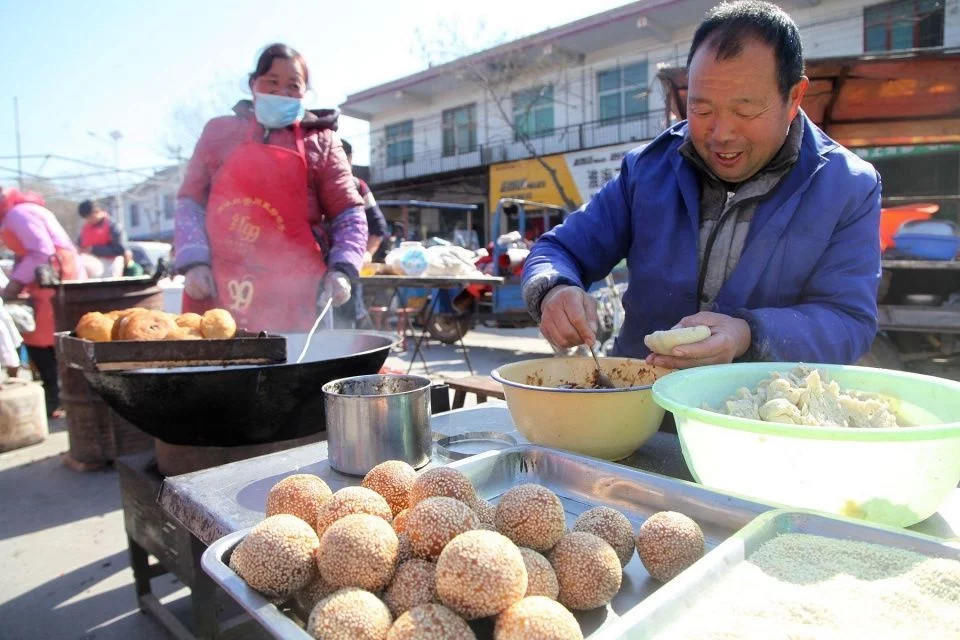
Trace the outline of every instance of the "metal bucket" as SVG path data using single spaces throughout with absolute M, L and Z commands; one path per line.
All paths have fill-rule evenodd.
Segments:
M 417 468 L 429 463 L 432 443 L 430 424 L 430 379 L 414 375 L 367 375 L 332 381 L 323 386 L 325 406 L 329 465 L 336 470 L 351 475 L 364 475 L 376 465 L 388 460 L 402 460 Z

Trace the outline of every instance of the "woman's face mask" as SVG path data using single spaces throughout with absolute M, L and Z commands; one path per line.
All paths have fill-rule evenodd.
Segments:
M 282 129 L 302 120 L 305 112 L 302 98 L 298 98 L 264 93 L 254 93 L 254 109 L 256 120 L 266 128 L 271 129 Z

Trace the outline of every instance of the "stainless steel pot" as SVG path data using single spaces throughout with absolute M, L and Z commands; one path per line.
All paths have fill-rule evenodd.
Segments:
M 365 375 L 335 380 L 323 385 L 328 445 L 328 460 L 331 467 L 340 472 L 353 475 L 364 475 L 376 465 L 388 460 L 402 460 L 417 468 L 429 463 L 432 443 L 429 402 L 431 381 L 427 377 L 412 375 Z

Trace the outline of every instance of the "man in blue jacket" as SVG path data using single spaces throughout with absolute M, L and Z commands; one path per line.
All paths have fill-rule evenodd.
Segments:
M 710 12 L 695 34 L 688 57 L 688 120 L 671 127 L 642 150 L 627 154 L 618 177 L 607 184 L 590 202 L 537 242 L 525 264 L 524 296 L 546 339 L 561 348 L 595 341 L 596 309 L 585 289 L 605 276 L 624 257 L 628 262 L 630 281 L 624 300 L 626 320 L 615 346 L 616 355 L 643 357 L 660 366 L 679 368 L 743 360 L 853 363 L 870 348 L 877 326 L 876 294 L 880 276 L 879 224 L 881 184 L 875 169 L 838 144 L 811 122 L 799 107 L 807 87 L 798 27 L 786 13 L 770 3 L 750 1 L 721 5 Z M 672 355 L 651 355 L 642 339 L 653 330 L 708 325 L 712 336 L 698 343 L 673 348 Z

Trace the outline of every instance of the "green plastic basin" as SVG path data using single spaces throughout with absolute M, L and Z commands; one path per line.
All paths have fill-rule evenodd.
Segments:
M 774 371 L 787 372 L 799 363 L 746 363 L 704 367 L 674 372 L 656 381 L 652 389 L 655 402 L 674 414 L 684 458 L 695 480 L 707 486 L 781 504 L 824 511 L 900 527 L 910 526 L 931 516 L 960 481 L 960 382 L 905 372 L 852 366 L 807 364 L 824 371 L 844 389 L 874 392 L 893 398 L 901 420 L 913 426 L 893 429 L 863 429 L 790 425 L 738 418 L 706 410 L 704 406 L 718 408 L 741 387 L 754 388 Z

